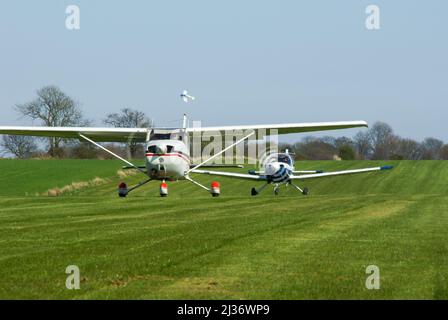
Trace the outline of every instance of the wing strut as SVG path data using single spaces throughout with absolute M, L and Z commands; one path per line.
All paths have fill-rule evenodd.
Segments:
M 186 176 L 185 179 L 202 188 L 210 192 L 211 190 L 200 183 L 192 179 L 188 176 Z
M 80 133 L 78 133 L 79 136 L 89 142 L 101 149 L 105 151 L 113 156 L 131 166 L 140 172 L 146 175 L 148 174 L 143 170 L 137 166 L 127 160 L 123 158 L 111 151 L 99 144 Z

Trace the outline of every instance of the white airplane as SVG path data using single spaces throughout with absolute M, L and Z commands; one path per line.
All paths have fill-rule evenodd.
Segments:
M 208 191 L 213 196 L 218 196 L 220 192 L 219 184 L 215 181 L 209 188 L 194 180 L 190 177 L 191 173 L 225 176 L 267 182 L 264 186 L 259 189 L 252 188 L 252 196 L 257 194 L 267 185 L 273 182 L 277 194 L 279 184 L 292 185 L 304 194 L 308 193 L 307 189 L 301 189 L 291 181 L 380 170 L 386 169 L 386 167 L 379 167 L 323 173 L 324 172 L 301 172 L 301 175 L 295 176 L 292 158 L 287 154 L 280 154 L 277 161 L 269 162 L 262 173 L 254 174 L 245 174 L 230 172 L 208 171 L 200 170 L 199 167 L 207 167 L 212 160 L 260 131 L 276 130 L 278 134 L 284 134 L 363 127 L 367 127 L 367 123 L 363 121 L 354 121 L 278 124 L 229 126 L 215 127 L 188 127 L 186 115 L 184 115 L 183 124 L 181 128 L 106 128 L 84 127 L 38 127 L 16 126 L 0 126 L 0 134 L 71 138 L 87 141 L 112 155 L 127 164 L 127 168 L 133 168 L 144 174 L 147 179 L 133 187 L 128 188 L 124 182 L 120 184 L 118 191 L 119 197 L 125 197 L 132 191 L 153 180 L 161 180 L 160 189 L 161 196 L 166 196 L 168 192 L 166 181 L 186 180 Z M 192 164 L 190 157 L 189 136 L 195 133 L 200 133 L 233 132 L 237 131 L 250 132 L 250 133 L 197 165 Z M 104 147 L 97 142 L 130 142 L 128 141 L 142 142 L 146 143 L 145 167 L 137 166 Z
M 296 171 L 294 167 L 294 161 L 287 149 L 284 153 L 275 153 L 268 156 L 263 165 L 264 169 L 263 171 L 257 171 L 251 170 L 246 174 L 239 173 L 199 170 L 192 170 L 196 173 L 232 177 L 257 181 L 265 181 L 266 183 L 259 188 L 251 188 L 251 195 L 253 196 L 258 195 L 267 185 L 272 184 L 274 185 L 274 194 L 279 195 L 279 185 L 292 186 L 304 195 L 308 195 L 309 191 L 308 187 L 301 188 L 292 182 L 295 180 L 303 181 L 308 179 L 332 176 L 348 174 L 360 173 L 392 169 L 393 167 L 389 165 L 368 168 L 349 170 L 330 172 L 325 172 L 321 170 L 314 170 Z
M 183 90 L 183 91 L 180 96 L 184 102 L 188 103 L 190 101 L 194 101 L 196 97 L 189 95 L 187 90 Z

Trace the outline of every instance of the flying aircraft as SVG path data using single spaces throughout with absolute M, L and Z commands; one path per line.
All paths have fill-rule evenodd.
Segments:
M 189 95 L 187 90 L 183 90 L 183 91 L 180 96 L 184 102 L 194 101 L 195 99 L 195 97 L 190 95 Z
M 184 114 L 182 127 L 172 128 L 107 128 L 85 127 L 38 127 L 16 126 L 0 126 L 0 134 L 71 138 L 86 141 L 105 151 L 126 164 L 126 168 L 134 168 L 146 176 L 146 180 L 129 188 L 125 183 L 121 183 L 118 189 L 119 197 L 125 197 L 132 191 L 154 180 L 161 181 L 160 188 L 160 196 L 166 196 L 168 192 L 166 181 L 186 180 L 209 192 L 213 196 L 217 196 L 221 193 L 219 183 L 213 182 L 210 188 L 192 179 L 190 173 L 225 176 L 266 182 L 260 189 L 252 188 L 252 195 L 258 194 L 263 188 L 272 183 L 277 194 L 280 184 L 292 185 L 304 194 L 308 194 L 308 188 L 301 189 L 293 181 L 354 173 L 359 173 L 387 169 L 391 167 L 380 167 L 332 172 L 294 172 L 293 160 L 289 154 L 285 153 L 277 155 L 277 160 L 267 163 L 263 172 L 253 172 L 246 174 L 231 172 L 209 171 L 199 169 L 210 166 L 211 161 L 233 147 L 261 131 L 275 130 L 277 134 L 286 134 L 360 127 L 367 127 L 367 123 L 363 121 L 345 121 L 333 122 L 299 123 L 210 127 L 189 127 L 186 115 Z M 199 164 L 192 164 L 189 145 L 190 135 L 198 133 L 204 134 L 212 132 L 220 132 L 224 134 L 236 131 L 249 132 L 245 136 Z M 146 143 L 145 166 L 138 166 L 125 159 L 103 146 L 98 142 L 129 142 L 131 141 Z M 190 99 L 186 96 L 181 98 Z

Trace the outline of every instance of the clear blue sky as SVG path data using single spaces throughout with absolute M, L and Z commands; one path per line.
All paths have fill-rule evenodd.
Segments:
M 53 83 L 81 102 L 87 116 L 99 125 L 105 114 L 126 107 L 141 109 L 154 118 L 158 125 L 174 125 L 185 110 L 193 120 L 202 120 L 204 125 L 216 125 L 348 120 L 386 121 L 398 134 L 420 140 L 428 136 L 433 136 L 447 141 L 448 96 L 448 1 L 376 0 L 316 1 L 107 1 L 19 1 L 2 1 L 0 12 L 0 91 L 1 125 L 17 125 L 30 123 L 19 119 L 11 106 L 33 99 L 36 89 Z M 381 10 L 381 30 L 369 31 L 364 27 L 365 9 L 368 4 L 377 4 Z M 70 4 L 79 5 L 81 12 L 81 30 L 71 32 L 65 28 L 65 7 Z M 178 95 L 182 89 L 187 89 L 198 98 L 194 104 L 184 105 Z M 333 135 L 351 135 L 357 131 L 347 130 Z

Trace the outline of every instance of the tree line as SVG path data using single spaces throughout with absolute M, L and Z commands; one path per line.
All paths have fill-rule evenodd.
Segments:
M 294 144 L 281 144 L 280 149 L 288 149 L 293 152 L 297 160 L 353 160 L 357 159 L 362 160 L 448 160 L 448 145 L 436 138 L 429 137 L 420 142 L 412 139 L 401 137 L 393 132 L 391 126 L 383 122 L 375 122 L 372 127 L 367 130 L 359 131 L 353 138 L 345 137 L 336 138 L 327 136 L 321 138 L 309 136 Z
M 377 122 L 367 130 L 359 131 L 353 138 L 345 137 L 334 138 L 329 136 L 321 137 L 308 136 L 293 144 L 280 143 L 279 150 L 289 149 L 297 160 L 352 160 L 356 159 L 383 160 L 448 160 L 448 145 L 436 138 L 427 138 L 420 142 L 407 138 L 403 138 L 393 132 L 391 126 L 382 122 Z M 59 127 L 81 127 L 91 125 L 92 121 L 86 119 L 77 101 L 69 96 L 56 86 L 45 86 L 37 91 L 37 97 L 32 101 L 14 106 L 15 111 L 21 116 L 39 122 L 42 126 Z M 78 141 L 56 137 L 39 138 L 24 136 L 3 135 L 0 144 L 3 150 L 3 154 L 11 154 L 18 158 L 51 158 L 108 159 L 112 156 L 86 142 Z M 118 113 L 108 113 L 102 121 L 104 125 L 112 127 L 133 127 L 148 128 L 153 126 L 151 119 L 142 111 L 125 108 Z M 139 158 L 144 156 L 144 149 L 140 143 L 130 142 L 126 144 L 109 144 L 105 146 L 121 156 L 132 158 Z
M 45 86 L 37 91 L 37 97 L 32 101 L 14 106 L 15 111 L 21 116 L 39 122 L 42 126 L 57 127 L 83 127 L 91 125 L 92 121 L 86 119 L 77 101 L 69 96 L 56 86 Z M 112 156 L 86 142 L 79 141 L 57 137 L 51 137 L 39 138 L 27 136 L 3 135 L 0 144 L 3 150 L 2 154 L 11 154 L 18 158 L 73 158 L 88 159 L 93 158 L 108 159 Z M 109 113 L 102 121 L 105 126 L 116 127 L 134 127 L 145 128 L 152 127 L 152 121 L 144 112 L 124 107 L 119 113 Z M 126 144 L 110 144 L 106 147 L 121 156 L 134 158 L 143 156 L 143 150 L 140 144 L 132 141 Z

